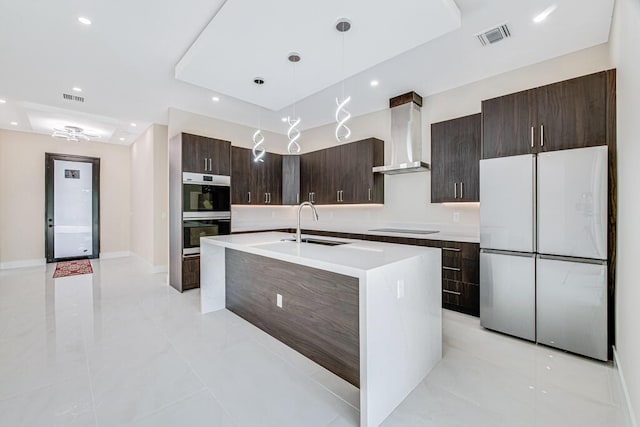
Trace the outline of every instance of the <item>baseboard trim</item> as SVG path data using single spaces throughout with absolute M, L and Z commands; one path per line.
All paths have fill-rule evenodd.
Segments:
M 44 266 L 46 265 L 46 258 L 40 259 L 31 259 L 15 261 L 5 262 L 0 263 L 0 270 L 7 269 L 11 269 L 31 267 Z
M 131 252 L 129 251 L 120 251 L 116 252 L 101 252 L 99 256 L 101 260 L 102 259 L 109 259 L 126 257 L 131 256 Z
M 158 265 L 156 266 L 152 266 L 151 270 L 153 274 L 154 273 L 167 273 L 168 271 L 168 266 L 166 265 Z
M 629 422 L 631 427 L 638 427 L 630 397 L 628 391 L 626 383 L 623 372 L 622 366 L 619 359 L 616 347 L 614 345 L 613 347 L 614 363 L 617 371 L 624 400 L 624 409 Z

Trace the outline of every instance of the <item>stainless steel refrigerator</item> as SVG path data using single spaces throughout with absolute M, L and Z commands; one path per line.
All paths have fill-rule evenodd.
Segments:
M 483 327 L 602 360 L 608 359 L 607 312 L 607 146 L 480 160 L 480 314 Z

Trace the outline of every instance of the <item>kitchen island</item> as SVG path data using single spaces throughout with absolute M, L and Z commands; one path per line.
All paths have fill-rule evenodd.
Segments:
M 317 243 L 298 243 L 286 240 L 292 237 L 289 233 L 267 232 L 201 238 L 201 308 L 203 313 L 227 308 L 291 347 L 360 388 L 360 426 L 378 426 L 429 372 L 441 358 L 442 348 L 441 302 L 441 258 L 440 249 L 354 240 L 325 238 Z

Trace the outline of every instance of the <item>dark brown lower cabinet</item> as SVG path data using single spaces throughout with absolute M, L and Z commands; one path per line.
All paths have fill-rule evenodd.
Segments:
M 352 239 L 356 239 L 439 248 L 442 250 L 442 287 L 443 291 L 442 298 L 444 308 L 472 315 L 479 316 L 479 259 L 480 249 L 478 243 L 457 242 L 428 239 L 397 237 L 327 231 L 301 230 L 306 234 Z M 296 232 L 291 229 L 287 232 Z
M 198 256 L 189 257 L 183 258 L 182 273 L 182 291 L 197 288 L 200 286 L 200 257 Z
M 352 277 L 226 248 L 225 256 L 226 280 L 226 307 L 230 310 L 292 348 L 359 388 L 360 345 L 359 340 L 359 279 Z M 277 294 L 282 297 L 282 307 L 277 306 Z

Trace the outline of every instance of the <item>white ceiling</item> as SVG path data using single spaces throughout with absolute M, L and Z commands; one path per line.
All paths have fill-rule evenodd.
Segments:
M 178 79 L 276 111 L 286 107 L 345 79 L 460 27 L 460 11 L 452 0 L 394 0 L 393 7 L 374 7 L 369 0 L 325 0 L 310 7 L 308 2 L 297 0 L 280 0 L 276 2 L 249 0 L 227 1 L 177 65 L 175 75 Z M 343 34 L 337 31 L 336 23 L 346 17 L 351 23 L 351 30 Z M 300 53 L 302 60 L 294 65 L 287 60 L 290 52 Z M 261 77 L 266 83 L 258 87 L 254 82 L 255 77 Z
M 0 98 L 8 101 L 0 106 L 0 127 L 47 133 L 45 121 L 60 118 L 86 128 L 102 124 L 110 135 L 109 142 L 117 142 L 124 135 L 128 144 L 151 123 L 167 123 L 168 108 L 172 107 L 250 126 L 257 125 L 258 106 L 239 99 L 249 97 L 238 89 L 206 89 L 177 80 L 174 76 L 176 66 L 202 35 L 216 28 L 217 15 L 225 0 L 152 0 L 87 2 L 83 0 L 29 1 L 0 0 Z M 459 28 L 355 74 L 345 81 L 345 89 L 352 97 L 350 110 L 355 116 L 387 108 L 390 97 L 412 90 L 426 96 L 558 56 L 606 42 L 608 38 L 614 0 L 455 0 L 463 20 Z M 313 93 L 297 103 L 297 113 L 302 119 L 302 128 L 306 129 L 332 122 L 336 95 L 341 91 L 340 82 L 314 93 L 318 81 L 300 82 L 274 94 L 272 99 L 254 101 L 266 105 L 282 105 L 295 89 L 301 98 L 306 93 Z M 256 17 L 268 27 L 279 19 L 270 9 L 260 10 L 271 3 L 258 0 L 227 0 L 223 10 L 241 7 L 247 10 L 245 19 L 224 37 L 227 51 L 232 52 L 241 41 L 257 37 L 243 22 L 249 22 Z M 353 31 L 367 26 L 368 16 L 392 15 L 396 2 L 368 2 L 369 8 L 355 10 Z M 513 36 L 495 45 L 482 47 L 475 37 L 476 33 L 507 21 Z M 290 104 L 275 112 L 263 110 L 262 128 L 284 134 L 286 129 L 280 118 L 290 113 Z M 316 18 L 334 16 L 325 11 L 325 2 L 313 2 L 314 12 L 295 22 L 300 33 L 320 25 Z M 63 100 L 61 94 L 75 86 L 82 87 L 83 104 Z M 533 24 L 532 17 L 555 2 L 557 9 L 542 24 Z M 337 47 L 335 38 L 324 36 L 313 41 L 327 52 Z M 357 69 L 373 59 L 368 50 L 365 58 L 359 58 L 359 51 L 350 54 Z M 226 64 L 232 72 L 253 77 L 257 70 Z M 87 16 L 94 22 L 89 28 L 77 22 L 77 16 Z M 261 69 L 262 78 L 274 74 L 274 80 L 281 77 L 277 70 Z M 379 32 L 389 39 L 396 37 L 394 32 L 381 27 Z M 308 75 L 325 78 L 324 71 L 311 68 Z M 281 46 L 284 56 L 299 45 Z M 381 84 L 374 89 L 368 84 L 374 78 Z M 304 60 L 313 56 L 313 52 L 301 52 Z M 219 103 L 211 100 L 213 95 L 221 97 Z M 236 63 L 244 60 L 239 50 Z M 283 60 L 265 59 L 264 64 Z M 321 84 L 336 80 L 333 76 Z M 426 18 L 419 21 L 426 26 Z

